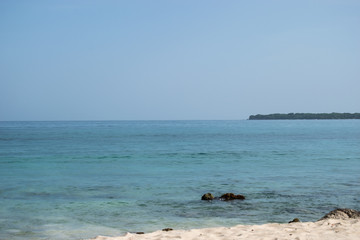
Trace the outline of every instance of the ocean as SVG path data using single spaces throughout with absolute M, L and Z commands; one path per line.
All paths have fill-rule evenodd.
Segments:
M 360 210 L 360 120 L 291 120 L 259 121 L 240 120 L 236 121 L 97 121 L 31 122 L 0 122 L 0 239 L 86 239 L 99 235 L 116 236 L 138 231 L 149 232 L 165 228 L 184 229 L 235 225 L 242 224 L 284 223 L 298 217 L 301 221 L 316 221 L 334 208 L 352 208 Z M 245 201 L 201 201 L 201 195 L 209 192 L 216 196 L 229 192 L 246 195 Z

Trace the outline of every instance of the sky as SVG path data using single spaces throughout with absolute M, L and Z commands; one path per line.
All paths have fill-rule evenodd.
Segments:
M 76 0 L 30 1 L 0 1 L 0 121 L 107 120 L 227 120 L 247 119 L 249 115 L 259 114 L 299 112 L 313 113 L 320 112 L 360 112 L 360 0 L 303 0 L 299 1 L 277 0 L 225 0 L 176 0 L 80 1 Z

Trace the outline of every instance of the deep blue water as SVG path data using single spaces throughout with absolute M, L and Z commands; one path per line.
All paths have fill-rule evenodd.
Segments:
M 360 120 L 245 121 L 118 121 L 64 122 L 0 122 L 0 239 L 81 239 L 104 235 L 114 236 L 134 231 L 152 231 L 168 227 L 179 229 L 289 221 L 296 217 L 303 221 L 315 221 L 334 208 L 341 207 L 360 209 Z M 202 195 L 210 191 L 217 196 L 229 192 L 246 195 L 247 200 L 230 202 L 216 201 L 208 202 L 200 200 Z

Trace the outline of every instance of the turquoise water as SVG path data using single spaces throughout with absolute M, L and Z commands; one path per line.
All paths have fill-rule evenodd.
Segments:
M 277 222 L 287 222 L 296 217 L 303 221 L 315 221 L 334 208 L 341 207 L 360 209 L 360 120 L 254 121 L 239 121 L 121 121 L 77 122 L 0 122 L 0 239 L 81 239 L 104 235 L 114 236 L 134 231 L 152 231 L 168 227 L 179 229 Z M 245 195 L 247 200 L 228 202 L 218 201 L 208 202 L 200 200 L 202 195 L 208 191 L 218 196 L 227 191 Z

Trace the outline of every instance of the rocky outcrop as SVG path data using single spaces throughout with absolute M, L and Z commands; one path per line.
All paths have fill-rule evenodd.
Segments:
M 209 200 L 207 201 L 212 200 L 214 199 L 214 197 L 211 193 L 207 193 L 203 195 L 201 199 L 202 200 Z
M 236 195 L 233 193 L 225 193 L 227 194 L 223 194 L 220 198 L 220 200 L 227 201 L 239 199 L 237 200 L 245 200 L 245 196 L 241 195 Z
M 319 221 L 327 219 L 347 219 L 354 218 L 352 219 L 359 218 L 360 218 L 360 212 L 356 210 L 350 209 L 337 209 L 330 212 L 320 219 L 319 220 Z
M 214 200 L 230 201 L 233 200 L 245 200 L 245 196 L 241 195 L 236 195 L 233 193 L 226 193 L 222 195 L 220 196 L 222 197 L 214 197 L 211 193 L 207 193 L 202 196 L 201 200 L 209 200 L 207 201 Z

